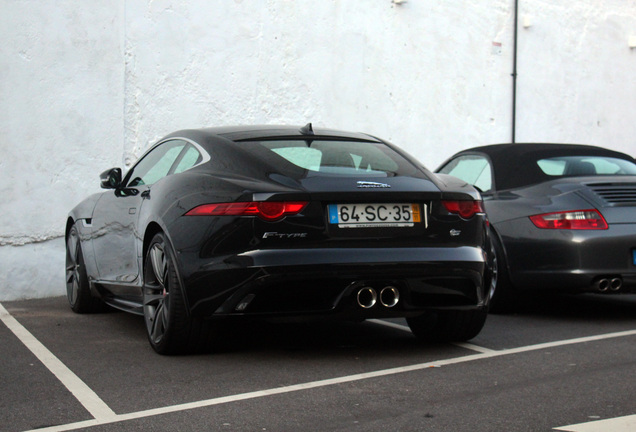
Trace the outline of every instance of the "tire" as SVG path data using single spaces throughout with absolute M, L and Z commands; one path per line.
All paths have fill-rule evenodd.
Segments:
M 519 302 L 519 298 L 511 283 L 507 267 L 507 262 L 504 250 L 496 233 L 492 229 L 490 232 L 491 254 L 493 258 L 491 269 L 491 281 L 489 291 L 489 311 L 496 314 L 511 313 L 517 309 Z
M 470 340 L 479 334 L 485 323 L 488 311 L 486 308 L 474 310 L 452 310 L 432 311 L 416 317 L 407 318 L 407 322 L 413 334 L 421 340 L 427 342 L 458 342 Z
M 158 233 L 153 238 L 149 245 L 144 264 L 143 309 L 148 339 L 153 349 L 159 354 L 168 355 L 184 354 L 206 350 L 209 346 L 212 338 L 211 324 L 202 320 L 190 317 L 185 303 L 183 289 L 179 280 L 170 244 L 163 233 Z
M 77 313 L 92 313 L 104 310 L 104 303 L 98 298 L 92 295 L 87 274 L 77 227 L 74 224 L 69 231 L 66 241 L 66 283 L 67 299 L 72 310 Z

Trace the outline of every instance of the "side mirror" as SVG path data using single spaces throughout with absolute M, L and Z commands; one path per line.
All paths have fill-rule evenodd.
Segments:
M 122 170 L 119 168 L 112 168 L 100 174 L 101 188 L 108 189 L 115 189 L 121 186 L 122 178 Z

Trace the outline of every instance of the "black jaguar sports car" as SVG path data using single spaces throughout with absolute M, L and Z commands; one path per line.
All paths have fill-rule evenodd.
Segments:
M 176 131 L 150 148 L 124 175 L 118 167 L 101 173 L 101 187 L 108 190 L 88 197 L 70 212 L 66 226 L 66 274 L 68 302 L 76 313 L 97 311 L 105 304 L 144 316 L 150 345 L 160 354 L 183 353 L 208 347 L 232 319 L 306 319 L 322 317 L 362 320 L 369 318 L 405 317 L 414 334 L 423 340 L 468 340 L 479 333 L 485 322 L 491 286 L 487 222 L 478 190 L 453 177 L 432 174 L 400 149 L 380 139 L 364 134 L 315 129 L 309 124 L 303 127 L 271 126 L 231 127 Z
M 491 226 L 492 244 L 495 254 L 493 283 L 495 287 L 491 307 L 492 312 L 508 312 L 518 306 L 520 294 L 532 290 L 562 291 L 575 293 L 590 292 L 612 294 L 636 292 L 636 161 L 629 155 L 593 146 L 558 144 L 501 144 L 473 148 L 457 153 L 439 167 L 437 172 L 456 176 L 481 190 Z

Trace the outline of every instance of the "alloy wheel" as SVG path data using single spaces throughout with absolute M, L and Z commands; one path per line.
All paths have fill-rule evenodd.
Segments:
M 491 256 L 490 281 L 490 285 L 488 288 L 488 301 L 490 302 L 494 296 L 496 292 L 498 281 L 499 274 L 497 253 L 494 245 L 491 240 L 490 251 Z
M 160 343 L 169 327 L 170 300 L 169 277 L 169 267 L 168 258 L 162 243 L 153 243 L 149 251 L 149 256 L 150 266 L 147 266 L 144 287 L 144 315 L 149 337 L 154 344 Z
M 74 306 L 77 301 L 80 287 L 81 268 L 80 259 L 80 247 L 77 232 L 73 227 L 69 233 L 66 246 L 66 279 L 67 297 L 70 304 Z

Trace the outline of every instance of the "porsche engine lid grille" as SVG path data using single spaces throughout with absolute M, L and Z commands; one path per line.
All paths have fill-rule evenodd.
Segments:
M 586 184 L 596 195 L 609 204 L 621 205 L 619 204 L 636 204 L 636 183 L 592 183 L 594 184 Z

